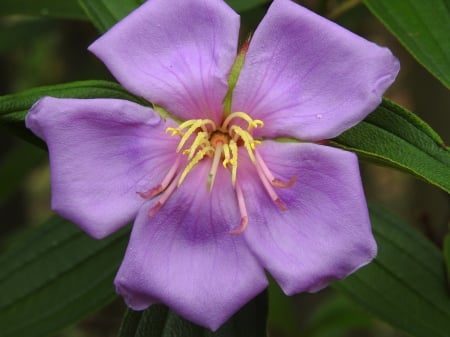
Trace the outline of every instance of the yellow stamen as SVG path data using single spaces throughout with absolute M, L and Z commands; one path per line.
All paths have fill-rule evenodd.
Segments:
M 232 185 L 234 186 L 236 182 L 237 171 L 238 161 L 238 152 L 237 143 L 233 140 L 231 140 L 229 144 L 230 149 L 231 153 L 231 158 L 229 161 L 230 165 L 231 163 L 232 171 Z
M 254 153 L 257 145 L 262 143 L 254 139 L 251 133 L 252 129 L 265 126 L 261 120 L 252 119 L 248 114 L 241 112 L 233 112 L 226 117 L 219 129 L 217 128 L 213 120 L 207 119 L 195 119 L 186 121 L 182 123 L 176 128 L 167 128 L 165 132 L 171 132 L 172 136 L 180 136 L 181 138 L 176 150 L 187 156 L 188 162 L 178 179 L 178 186 L 182 184 L 189 172 L 206 156 L 213 158 L 210 171 L 208 178 L 208 184 L 210 191 L 213 187 L 217 172 L 219 162 L 222 160 L 223 167 L 231 171 L 232 183 L 235 187 L 237 179 L 238 155 L 238 146 L 244 145 L 250 158 L 254 164 L 256 160 Z M 229 123 L 235 119 L 246 122 L 248 124 L 246 129 L 240 124 Z M 194 137 L 192 143 L 188 141 Z M 189 147 L 185 146 L 189 142 Z
M 250 134 L 250 133 L 244 130 L 240 127 L 236 125 L 234 125 L 230 127 L 230 133 L 233 132 L 235 136 L 234 139 L 236 142 L 238 138 L 241 138 L 247 151 L 249 156 L 253 163 L 254 161 L 255 163 L 255 158 L 253 152 L 255 149 L 255 142 L 253 138 Z
M 224 158 L 223 162 L 222 163 L 224 168 L 226 168 L 228 163 L 230 162 L 230 157 L 231 159 L 230 152 L 230 148 L 229 144 L 224 144 L 223 150 Z
M 194 120 L 189 120 L 184 122 L 180 124 L 178 128 L 167 128 L 165 132 L 172 132 L 171 136 L 178 135 L 182 137 L 175 152 L 179 152 L 183 147 L 192 134 L 198 129 L 202 129 L 203 132 L 208 133 L 207 125 L 210 125 L 214 131 L 216 128 L 215 123 L 211 120 L 207 119 L 198 119 Z M 183 132 L 184 129 L 187 129 L 187 131 Z
M 178 186 L 180 186 L 186 177 L 189 172 L 199 163 L 201 159 L 208 155 L 209 156 L 211 152 L 214 152 L 214 148 L 210 146 L 208 146 L 198 151 L 196 154 L 189 162 L 186 166 L 181 175 L 178 181 Z
M 202 123 L 202 120 L 194 120 L 192 124 L 191 122 L 189 127 L 182 137 L 180 141 L 176 150 L 178 152 L 182 149 L 186 142 L 190 137 L 193 133 L 194 131 L 201 127 Z M 183 124 L 187 124 L 185 123 L 190 122 L 192 121 L 188 121 L 180 125 L 180 129 L 184 129 Z
M 244 195 L 237 177 L 237 170 L 239 162 L 239 147 L 244 147 L 250 159 L 253 163 L 263 186 L 269 196 L 278 208 L 283 211 L 287 210 L 287 206 L 276 193 L 275 188 L 288 188 L 294 185 L 297 177 L 293 177 L 287 182 L 274 177 L 255 147 L 262 142 L 253 138 L 253 129 L 265 126 L 261 120 L 253 119 L 246 113 L 237 111 L 227 115 L 219 129 L 211 119 L 196 119 L 185 121 L 177 127 L 167 127 L 166 133 L 170 132 L 172 136 L 179 136 L 180 140 L 176 150 L 177 153 L 181 152 L 185 157 L 186 163 L 183 169 L 181 165 L 182 160 L 179 155 L 176 162 L 160 184 L 153 188 L 143 192 L 137 192 L 142 198 L 149 199 L 160 193 L 160 198 L 148 212 L 148 216 L 152 217 L 165 203 L 178 186 L 182 184 L 190 172 L 206 157 L 212 158 L 202 162 L 202 165 L 211 165 L 207 179 L 208 191 L 212 191 L 218 173 L 220 162 L 227 171 L 231 173 L 231 181 L 235 191 L 241 219 L 237 227 L 230 230 L 230 234 L 238 235 L 245 231 L 249 222 Z
M 173 136 L 177 135 L 182 136 L 183 134 L 183 132 L 178 128 L 167 127 L 165 132 L 167 132 L 165 133 L 171 132 L 171 136 Z
M 205 147 L 209 145 L 209 138 L 208 140 L 209 135 L 208 132 L 199 132 L 196 137 L 190 148 L 187 150 L 183 151 L 183 154 L 189 154 L 188 159 L 192 159 L 194 155 L 196 150 L 201 147 Z
M 227 116 L 227 117 L 222 124 L 222 128 L 225 129 L 227 128 L 230 121 L 235 118 L 240 118 L 244 120 L 248 123 L 247 131 L 249 131 L 254 128 L 257 128 L 258 126 L 263 127 L 264 125 L 263 121 L 259 120 L 254 120 L 247 114 L 243 112 L 234 112 Z

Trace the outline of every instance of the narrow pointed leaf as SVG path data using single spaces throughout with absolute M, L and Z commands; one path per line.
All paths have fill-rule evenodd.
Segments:
M 0 16 L 19 14 L 21 15 L 42 16 L 47 16 L 80 19 L 87 19 L 86 16 L 76 0 L 38 0 L 40 1 L 32 0 L 2 0 L 0 8 Z
M 88 237 L 75 226 L 67 221 L 56 216 L 32 232 L 23 240 L 0 257 L 0 329 L 2 337 L 15 337 L 19 336 L 36 337 L 44 337 L 81 319 L 91 312 L 109 303 L 116 297 L 112 282 L 124 252 L 128 237 L 127 228 L 101 241 L 97 241 Z
M 129 310 L 125 317 L 121 328 L 120 337 L 176 337 L 180 336 L 187 337 L 262 337 L 266 336 L 267 306 L 267 292 L 263 292 L 240 310 L 221 327 L 217 331 L 213 332 L 190 322 L 180 317 L 163 305 L 154 305 L 144 311 L 136 312 Z
M 399 169 L 410 173 L 450 193 L 450 151 L 439 136 L 423 121 L 414 114 L 390 101 L 384 100 L 382 104 L 362 122 L 331 141 L 331 144 L 355 152 L 363 159 Z
M 417 337 L 447 337 L 450 330 L 450 298 L 447 290 L 443 256 L 436 247 L 413 228 L 396 217 L 377 207 L 371 206 L 371 217 L 374 233 L 379 246 L 378 256 L 372 263 L 343 281 L 335 283 L 335 287 L 342 291 L 367 310 L 397 328 Z
M 0 127 L 4 127 L 22 137 L 44 148 L 44 143 L 25 128 L 24 123 L 25 116 L 33 104 L 40 98 L 44 96 L 51 96 L 61 98 L 116 98 L 133 101 L 143 104 L 147 103 L 126 92 L 120 85 L 111 82 L 103 81 L 82 81 L 64 84 L 34 88 L 20 93 L 3 96 L 0 96 Z
M 374 0 L 363 0 L 367 6 L 385 25 L 398 39 L 413 56 L 448 88 L 450 88 L 450 43 L 449 39 L 450 25 L 450 3 L 446 0 L 435 0 L 431 1 L 415 0 L 390 0 L 386 1 Z
M 450 292 L 450 233 L 446 235 L 444 239 L 443 250 L 444 258 L 446 266 L 447 284 L 447 286 Z

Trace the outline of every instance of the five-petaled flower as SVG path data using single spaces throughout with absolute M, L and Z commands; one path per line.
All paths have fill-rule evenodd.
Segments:
M 243 305 L 267 286 L 266 270 L 272 275 L 287 294 L 319 290 L 332 280 L 341 279 L 372 260 L 376 253 L 356 157 L 351 153 L 319 144 L 322 140 L 333 138 L 360 121 L 378 105 L 385 90 L 393 81 L 400 67 L 390 51 L 365 40 L 288 0 L 274 0 L 247 47 L 243 68 L 234 67 L 239 31 L 239 17 L 222 0 L 149 0 L 90 46 L 90 50 L 100 58 L 125 88 L 155 104 L 155 109 L 118 99 L 69 99 L 41 98 L 27 115 L 26 125 L 47 143 L 50 155 L 53 209 L 96 238 L 102 238 L 135 219 L 128 248 L 115 280 L 116 288 L 131 308 L 141 310 L 155 303 L 164 303 L 182 316 L 215 330 Z M 229 91 L 228 81 L 231 70 L 239 78 Z M 156 106 L 170 113 L 162 119 Z

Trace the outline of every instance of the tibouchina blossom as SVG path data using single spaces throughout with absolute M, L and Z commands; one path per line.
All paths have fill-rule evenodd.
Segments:
M 50 156 L 53 209 L 96 238 L 102 238 L 135 220 L 126 254 L 115 280 L 116 288 L 131 309 L 142 310 L 155 303 L 163 303 L 185 318 L 215 330 L 247 302 L 267 287 L 266 270 L 287 294 L 319 290 L 333 280 L 344 278 L 373 259 L 376 253 L 356 156 L 352 153 L 320 144 L 358 123 L 379 104 L 383 93 L 396 77 L 400 65 L 388 49 L 377 46 L 288 0 L 275 0 L 251 38 L 235 88 L 228 93 L 229 79 L 237 55 L 239 16 L 221 0 L 149 0 L 92 44 L 89 49 L 102 60 L 119 82 L 130 91 L 170 113 L 162 118 L 156 109 L 117 99 L 60 99 L 44 97 L 35 104 L 26 118 L 27 126 L 47 143 Z

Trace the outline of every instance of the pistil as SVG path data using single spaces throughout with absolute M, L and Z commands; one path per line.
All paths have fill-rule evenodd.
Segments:
M 211 191 L 213 187 L 215 179 L 219 165 L 219 162 L 222 156 L 223 148 L 224 147 L 222 143 L 218 143 L 215 148 L 214 153 L 214 155 L 212 163 L 208 177 L 208 181 L 209 191 Z

